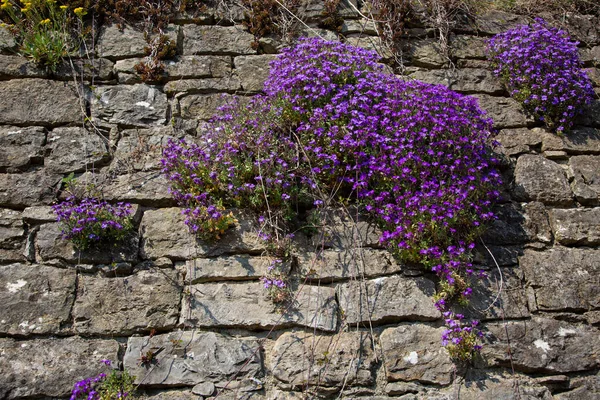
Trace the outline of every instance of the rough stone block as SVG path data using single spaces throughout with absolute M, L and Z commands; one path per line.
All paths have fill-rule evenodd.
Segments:
M 54 198 L 55 188 L 61 180 L 63 176 L 57 175 L 49 174 L 44 171 L 15 174 L 0 174 L 0 206 L 18 208 L 22 208 L 34 205 L 49 204 Z
M 538 201 L 548 205 L 567 206 L 572 204 L 573 196 L 564 171 L 558 164 L 539 155 L 524 155 L 518 158 L 515 170 L 515 185 L 514 192 L 517 199 Z
M 232 93 L 241 89 L 241 83 L 238 77 L 234 76 L 226 76 L 218 78 L 193 79 L 169 81 L 164 87 L 165 92 L 170 95 L 182 93 L 189 94 L 195 94 L 221 92 L 227 92 Z
M 268 269 L 271 264 L 269 258 L 263 257 L 255 257 L 247 255 L 236 255 L 234 256 L 226 256 L 215 258 L 199 258 L 187 261 L 184 266 L 185 282 L 193 284 L 197 283 L 214 281 L 251 280 L 257 280 L 268 273 Z M 289 271 L 289 263 L 283 267 L 283 271 Z
M 270 366 L 278 386 L 285 389 L 300 388 L 310 385 L 312 390 L 319 392 L 327 392 L 336 391 L 348 386 L 371 386 L 374 382 L 373 370 L 376 364 L 376 358 L 373 345 L 373 338 L 367 332 L 345 332 L 334 336 L 316 336 L 309 333 L 286 333 L 279 337 L 273 349 Z
M 4 209 L 0 208 L 0 248 L 7 249 L 17 249 L 21 247 L 23 239 L 25 238 L 25 232 L 21 212 L 9 209 Z
M 148 45 L 143 31 L 135 29 L 133 27 L 126 25 L 120 28 L 115 24 L 111 25 L 105 26 L 101 30 L 97 45 L 100 57 L 116 60 L 126 58 L 146 56 L 145 49 Z M 170 26 L 165 30 L 165 34 L 175 43 L 178 43 L 179 26 Z
M 457 35 L 450 41 L 450 52 L 453 57 L 464 59 L 486 59 L 487 56 L 486 51 L 486 45 L 485 38 L 476 36 L 464 35 Z
M 165 77 L 166 80 L 207 78 L 216 77 L 224 77 L 231 73 L 232 66 L 231 57 L 227 56 L 180 56 L 174 59 L 163 61 Z M 119 60 L 115 64 L 115 70 L 118 76 L 119 83 L 137 83 L 141 82 L 141 77 L 135 72 L 135 65 L 145 60 L 142 58 L 134 58 L 132 59 Z
M 23 210 L 22 217 L 23 221 L 29 224 L 38 224 L 46 222 L 56 222 L 56 216 L 51 206 L 32 206 L 27 208 Z
M 43 148 L 46 142 L 46 132 L 44 128 L 38 127 L 33 127 L 25 128 L 9 126 L 0 126 L 0 148 L 4 150 L 0 154 L 0 171 L 4 171 L 8 168 L 13 169 L 19 169 L 27 167 L 32 164 L 38 164 L 42 162 L 44 153 Z
M 442 347 L 440 337 L 445 328 L 435 328 L 421 324 L 403 324 L 397 327 L 385 329 L 380 336 L 380 341 L 382 349 L 387 380 L 391 382 L 396 381 L 416 381 L 429 384 L 445 385 L 451 383 L 454 366 L 446 350 Z
M 187 119 L 192 119 L 196 118 L 206 120 L 212 118 L 216 113 L 218 108 L 232 99 L 232 96 L 228 94 L 207 94 L 203 95 L 186 95 L 177 99 L 180 117 Z
M 495 35 L 516 27 L 520 25 L 526 25 L 528 22 L 527 17 L 492 9 L 484 13 L 478 14 L 475 19 L 474 28 L 478 32 L 490 35 Z
M 81 100 L 76 89 L 72 83 L 53 81 L 41 79 L 18 79 L 6 81 L 0 81 L 0 92 L 4 98 L 0 105 L 0 125 L 27 125 L 54 126 L 81 122 L 85 116 L 81 110 L 80 104 Z
M 380 247 L 379 239 L 381 235 L 381 231 L 375 224 L 365 221 L 360 215 L 356 221 L 356 212 L 352 210 L 347 211 L 340 209 L 313 210 L 307 218 L 321 221 L 325 240 L 321 240 L 320 234 L 315 235 L 311 238 L 314 245 L 319 246 L 332 247 L 338 249 L 344 249 L 363 246 Z
M 71 264 L 85 263 L 100 264 L 110 264 L 114 262 L 137 262 L 138 245 L 139 239 L 135 234 L 116 246 L 112 244 L 106 244 L 106 247 L 96 248 L 91 248 L 84 251 L 75 250 L 71 242 L 62 238 L 61 229 L 59 223 L 52 223 L 42 225 L 36 235 L 35 242 L 36 254 L 42 261 L 61 260 Z
M 11 52 L 15 50 L 17 44 L 14 35 L 4 27 L 0 27 L 0 52 L 4 53 L 5 52 Z
M 23 57 L 11 55 L 0 55 L 0 79 L 4 80 L 16 78 L 42 78 L 47 77 L 48 73 L 44 68 L 39 67 L 30 59 Z
M 590 245 L 592 246 L 600 244 L 600 208 L 594 208 L 592 209 L 567 209 L 565 210 L 557 209 L 550 211 L 550 218 L 555 237 L 558 242 L 563 245 Z
M 441 68 L 446 65 L 449 61 L 444 55 L 437 39 L 422 39 L 424 40 L 419 40 L 412 43 L 410 51 L 408 53 L 411 57 L 411 63 L 415 66 L 427 68 Z
M 298 293 L 294 293 L 295 299 L 294 304 L 289 311 L 282 314 L 269 297 L 261 282 L 251 283 L 207 283 L 192 285 L 190 289 L 191 295 L 183 300 L 180 323 L 191 326 L 210 327 L 232 327 L 248 329 L 268 329 L 272 327 L 303 326 L 324 331 L 334 331 L 337 326 L 337 305 L 335 299 L 335 292 L 334 288 L 311 286 L 305 285 L 300 288 Z
M 378 31 L 375 20 L 362 18 L 358 20 L 345 20 L 341 28 L 341 33 L 344 35 L 354 34 L 371 35 L 377 35 Z
M 144 84 L 137 84 L 135 85 L 102 86 L 95 88 L 91 96 L 91 108 L 93 118 L 97 119 L 105 123 L 119 125 L 125 127 L 147 127 L 164 125 L 166 121 L 168 103 L 166 95 L 156 87 Z
M 179 316 L 179 306 L 181 295 L 181 287 L 176 271 L 169 270 L 159 271 L 141 271 L 134 275 L 125 277 L 108 278 L 80 275 L 78 284 L 76 300 L 73 307 L 74 328 L 79 334 L 94 335 L 127 335 L 138 332 L 148 332 L 152 329 L 163 330 L 175 327 Z
M 569 172 L 573 179 L 572 188 L 577 201 L 584 205 L 598 205 L 600 198 L 600 156 L 573 156 L 569 162 Z
M 575 324 L 542 317 L 536 317 L 531 320 L 517 321 L 508 321 L 504 323 L 490 323 L 485 325 L 486 331 L 486 340 L 490 343 L 483 346 L 482 355 L 491 365 L 514 366 L 518 371 L 530 372 L 566 373 L 596 369 L 600 363 L 598 337 L 600 331 L 587 325 Z M 510 340 L 510 355 L 508 352 L 507 333 Z
M 324 250 L 317 255 L 316 253 L 303 253 L 298 256 L 298 266 L 301 276 L 307 276 L 309 279 L 322 282 L 331 282 L 345 279 L 358 278 L 369 278 L 401 272 L 403 270 L 403 266 L 394 260 L 387 250 L 381 250 L 365 248 L 357 248 L 337 251 L 333 250 Z
M 563 136 L 558 136 L 552 133 L 539 128 L 534 128 L 535 131 L 540 132 L 543 138 L 542 151 L 564 151 L 568 154 L 600 154 L 600 129 L 581 127 L 573 130 Z
M 107 139 L 94 132 L 90 132 L 83 128 L 77 127 L 69 127 L 65 128 L 56 128 L 48 134 L 47 143 L 47 148 L 51 151 L 46 158 L 44 164 L 50 171 L 63 174 L 67 174 L 71 172 L 81 172 L 92 167 L 99 167 L 106 163 L 110 158 L 110 154 L 108 148 Z
M 104 187 L 105 199 L 109 201 L 125 201 L 138 203 L 138 204 L 151 207 L 171 206 L 175 203 L 169 191 L 169 183 L 164 175 L 159 171 L 140 171 L 117 176 L 106 183 Z
M 478 98 L 480 106 L 494 122 L 494 127 L 498 129 L 511 128 L 525 127 L 529 121 L 532 121 L 531 118 L 527 117 L 522 107 L 513 98 L 495 97 L 485 94 L 477 94 L 473 96 Z
M 263 89 L 263 85 L 269 74 L 270 68 L 269 63 L 275 59 L 276 55 L 257 55 L 255 56 L 239 56 L 234 58 L 235 71 L 241 82 L 242 89 L 246 91 L 260 91 Z
M 12 264 L 0 267 L 0 301 L 3 310 L 0 319 L 0 332 L 4 334 L 24 336 L 32 334 L 56 334 L 61 332 L 64 324 L 68 324 L 70 320 L 71 305 L 73 304 L 76 279 L 76 271 L 38 265 Z
M 410 278 L 395 276 L 390 276 L 364 281 L 353 281 L 338 286 L 338 295 L 341 309 L 346 318 L 346 322 L 350 324 L 362 323 L 367 324 L 376 324 L 407 320 L 428 321 L 441 318 L 440 312 L 435 308 L 433 298 L 435 291 L 435 284 L 428 279 L 422 277 Z
M 0 344 L 0 397 L 6 399 L 20 399 L 29 397 L 48 398 L 69 397 L 74 383 L 85 378 L 96 376 L 101 371 L 102 359 L 118 360 L 119 342 L 111 339 L 85 339 L 77 337 L 60 338 L 56 338 L 21 341 L 2 338 Z
M 519 260 L 520 265 L 524 272 L 526 280 L 535 290 L 537 306 L 542 310 L 575 310 L 586 311 L 592 308 L 600 308 L 600 251 L 595 249 L 577 249 L 557 247 L 541 252 L 530 250 L 525 250 L 524 254 Z
M 241 26 L 229 26 L 183 25 L 183 55 L 206 54 L 231 55 L 241 55 L 254 54 L 257 52 L 251 47 L 254 40 L 253 35 L 247 32 L 245 28 Z
M 260 378 L 262 374 L 262 362 L 259 349 L 259 343 L 254 339 L 234 338 L 221 335 L 213 332 L 177 331 L 172 333 L 147 337 L 130 337 L 124 357 L 124 366 L 131 374 L 136 376 L 136 383 L 156 387 L 163 387 L 192 386 L 204 382 L 212 382 L 218 387 L 222 387 L 230 381 L 232 386 L 243 379 Z M 144 365 L 139 362 L 140 357 L 150 351 L 155 352 L 160 348 L 164 349 L 155 355 L 157 362 Z
M 102 58 L 89 59 L 85 58 L 81 59 L 65 60 L 58 65 L 55 75 L 57 79 L 69 81 L 72 80 L 74 75 L 78 80 L 84 79 L 82 80 L 89 83 L 92 79 L 95 81 L 106 81 L 113 78 L 113 73 L 114 63 L 108 59 Z

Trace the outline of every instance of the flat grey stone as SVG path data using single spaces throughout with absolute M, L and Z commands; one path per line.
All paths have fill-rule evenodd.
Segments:
M 110 152 L 109 154 L 107 139 L 85 129 L 80 127 L 68 127 L 64 128 L 55 128 L 48 134 L 47 141 L 47 148 L 50 152 L 46 158 L 44 164 L 50 171 L 63 174 L 67 174 L 71 172 L 80 172 L 84 171 L 88 168 L 100 167 L 110 159 Z
M 24 221 L 30 224 L 37 224 L 45 222 L 56 222 L 56 215 L 53 210 L 51 206 L 33 206 L 25 208 L 23 211 L 22 217 Z
M 232 93 L 241 89 L 241 82 L 237 76 L 225 76 L 217 78 L 195 79 L 177 80 L 168 82 L 164 87 L 165 92 L 170 95 L 183 93 L 188 94 L 194 94 L 222 92 L 227 92 Z
M 229 75 L 232 69 L 232 64 L 231 57 L 227 56 L 193 56 L 182 56 L 169 60 L 162 61 L 166 80 L 207 78 L 222 77 Z M 141 82 L 141 78 L 134 69 L 136 65 L 145 60 L 144 58 L 127 58 L 129 59 L 119 60 L 115 63 L 115 70 L 118 76 L 119 83 L 123 83 L 128 84 Z
M 40 127 L 27 127 L 27 128 L 8 126 L 0 126 L 0 146 L 3 150 L 0 154 L 0 170 L 11 168 L 21 169 L 27 167 L 32 164 L 39 164 L 43 161 L 44 151 L 43 147 L 46 142 L 46 132 L 44 128 Z
M 569 173 L 573 178 L 572 188 L 577 201 L 584 205 L 598 205 L 600 198 L 600 156 L 572 156 L 569 162 Z
M 184 25 L 182 30 L 183 32 L 183 55 L 206 54 L 229 55 L 241 55 L 254 54 L 257 52 L 251 47 L 255 37 L 246 31 L 245 27 L 239 26 L 217 26 L 195 25 Z
M 20 248 L 25 237 L 25 231 L 22 219 L 22 215 L 21 212 L 9 209 L 0 208 L 0 248 L 7 249 L 18 249 Z
M 164 175 L 160 171 L 153 170 L 149 171 L 139 171 L 116 176 L 108 181 L 104 187 L 104 196 L 107 201 L 119 201 L 134 202 L 144 206 L 157 207 L 171 206 L 175 203 L 169 192 L 169 183 Z
M 411 57 L 412 65 L 427 68 L 440 68 L 446 65 L 449 61 L 444 55 L 437 39 L 425 39 L 412 42 L 411 48 L 409 54 Z
M 192 284 L 204 282 L 228 280 L 226 281 L 239 280 L 256 280 L 268 273 L 271 263 L 269 257 L 258 257 L 246 255 L 235 255 L 233 256 L 223 256 L 215 258 L 199 258 L 186 261 L 183 272 L 185 273 L 185 281 Z M 283 266 L 283 272 L 289 272 L 289 263 Z
M 551 210 L 550 215 L 550 219 L 556 241 L 563 245 L 585 245 L 592 246 L 600 244 L 600 208 L 593 208 L 591 209 L 559 209 Z
M 486 59 L 487 56 L 486 51 L 486 45 L 485 38 L 476 36 L 466 35 L 458 35 L 451 39 L 450 46 L 450 52 L 453 57 L 464 59 Z
M 476 15 L 474 27 L 479 32 L 491 35 L 495 35 L 516 27 L 520 25 L 525 25 L 530 21 L 524 16 L 492 9 L 481 14 Z
M 136 383 L 141 383 L 143 378 L 143 384 L 155 387 L 163 387 L 192 386 L 205 382 L 211 382 L 217 386 L 225 385 L 229 380 L 239 381 L 248 378 L 260 378 L 262 373 L 262 362 L 258 343 L 255 339 L 235 338 L 224 336 L 213 332 L 183 331 L 176 331 L 168 334 L 155 335 L 151 337 L 132 337 L 128 339 L 127 349 L 123 360 L 124 366 L 131 374 L 136 376 Z M 165 348 L 155 356 L 158 362 L 144 365 L 139 362 L 140 357 L 150 351 L 155 351 L 161 348 Z
M 75 383 L 85 378 L 97 376 L 99 372 L 103 370 L 101 359 L 118 360 L 119 344 L 116 340 L 108 339 L 87 339 L 76 337 L 62 338 L 37 339 L 22 341 L 5 338 L 0 338 L 0 347 L 2 354 L 0 358 L 0 397 L 7 399 L 20 399 L 30 397 L 44 397 L 49 398 L 68 397 Z
M 339 390 L 344 387 L 363 386 L 371 386 L 375 380 L 373 371 L 376 364 L 376 358 L 373 346 L 373 338 L 367 332 L 344 332 L 334 336 L 323 336 L 306 333 L 292 333 L 288 332 L 279 337 L 273 348 L 270 363 L 270 367 L 276 380 L 277 386 L 288 390 L 294 388 L 299 389 L 309 385 L 316 392 L 324 392 Z
M 268 297 L 268 293 L 261 282 L 249 283 L 203 283 L 191 285 L 189 298 L 184 298 L 182 306 L 181 319 L 180 323 L 197 327 L 232 327 L 248 329 L 268 329 L 272 327 L 303 326 L 324 331 L 334 331 L 337 326 L 337 305 L 335 299 L 335 290 L 331 288 L 305 285 L 298 289 L 298 293 L 294 292 L 295 300 L 289 311 L 282 314 L 278 306 Z
M 522 107 L 513 98 L 495 97 L 485 94 L 477 94 L 473 96 L 479 100 L 479 104 L 482 109 L 487 112 L 488 117 L 493 119 L 495 129 L 513 128 L 524 127 L 533 119 L 527 117 Z
M 441 313 L 435 308 L 433 298 L 435 291 L 435 284 L 428 279 L 422 277 L 410 278 L 399 276 L 389 276 L 364 281 L 360 280 L 338 285 L 338 295 L 340 306 L 347 323 L 378 324 L 407 320 L 428 321 L 441 318 Z
M 221 106 L 232 100 L 232 96 L 228 94 L 202 94 L 198 95 L 193 94 L 187 95 L 178 98 L 177 101 L 179 115 L 183 118 L 188 119 L 193 119 L 197 118 L 203 120 L 207 120 L 213 117 L 217 113 L 217 109 Z
M 143 31 L 135 29 L 133 27 L 126 25 L 120 28 L 115 24 L 102 27 L 99 37 L 97 45 L 100 56 L 112 60 L 135 57 L 139 57 L 147 55 L 145 49 L 148 45 Z M 174 43 L 178 42 L 179 26 L 169 26 L 164 32 Z
M 148 332 L 152 329 L 163 330 L 172 328 L 176 325 L 179 315 L 179 306 L 181 295 L 181 286 L 176 271 L 170 270 L 152 271 L 139 271 L 132 276 L 109 278 L 81 275 L 78 282 L 77 297 L 73 307 L 74 328 L 77 333 L 88 335 L 128 335 L 138 332 Z
M 564 151 L 568 154 L 600 154 L 600 129 L 585 127 L 587 128 L 581 127 L 572 130 L 563 136 L 558 136 L 552 133 L 539 128 L 533 128 L 543 135 L 543 140 L 542 151 Z
M 377 35 L 378 31 L 376 24 L 376 22 L 370 19 L 366 19 L 362 18 L 357 20 L 345 20 L 341 28 L 341 33 L 345 35 L 352 34 Z
M 445 328 L 435 328 L 421 324 L 402 324 L 397 327 L 385 329 L 381 334 L 380 339 L 384 360 L 386 375 L 388 382 L 403 381 L 416 381 L 429 384 L 445 385 L 451 383 L 454 366 L 445 348 L 442 347 L 440 337 Z
M 355 212 L 351 210 L 345 211 L 341 209 L 325 209 L 310 211 L 308 220 L 320 220 L 322 225 L 316 228 L 319 232 L 311 237 L 311 243 L 316 246 L 331 247 L 337 249 L 345 249 L 356 246 L 382 247 L 379 241 L 381 234 L 381 230 L 373 223 L 367 222 L 363 216 L 356 216 Z
M 43 171 L 17 174 L 0 174 L 0 207 L 24 208 L 28 206 L 48 204 L 53 200 L 56 188 L 58 184 L 61 180 L 63 176 L 50 174 Z
M 518 158 L 515 170 L 515 187 L 514 192 L 517 199 L 538 201 L 549 205 L 566 206 L 571 204 L 573 200 L 573 196 L 564 171 L 558 164 L 539 155 L 524 155 Z
M 14 35 L 8 31 L 9 30 L 4 27 L 0 27 L 0 52 L 4 53 L 5 52 L 9 52 L 15 50 L 17 43 L 16 43 Z
M 81 100 L 73 83 L 53 81 L 41 79 L 17 79 L 6 81 L 0 81 L 0 91 L 4 99 L 0 104 L 0 125 L 29 125 L 54 126 L 81 122 L 85 116 L 82 112 L 80 106 Z
M 3 334 L 25 336 L 32 334 L 56 334 L 62 332 L 64 325 L 70 323 L 70 316 L 71 306 L 73 302 L 76 282 L 76 271 L 38 265 L 12 264 L 0 267 L 0 299 L 3 309 L 0 319 L 0 332 Z
M 244 91 L 262 91 L 265 80 L 268 78 L 270 70 L 270 62 L 276 59 L 276 55 L 253 55 L 249 56 L 239 56 L 234 58 L 235 71 L 241 82 L 241 86 Z
M 490 323 L 485 325 L 486 331 L 486 340 L 490 343 L 483 346 L 482 355 L 488 362 L 490 366 L 500 365 L 505 366 L 514 365 L 515 369 L 526 372 L 565 373 L 596 369 L 600 363 L 598 337 L 600 331 L 587 325 L 577 324 L 540 317 L 536 317 L 531 320 L 517 321 L 508 321 L 504 323 Z M 510 339 L 510 356 L 507 350 L 507 333 Z
M 47 77 L 48 73 L 46 69 L 38 66 L 35 62 L 27 58 L 15 55 L 0 55 L 0 79 L 7 80 L 5 79 L 22 78 L 43 78 Z
M 72 81 L 74 76 L 79 81 L 83 80 L 88 83 L 91 81 L 106 81 L 113 78 L 113 71 L 114 63 L 106 58 L 94 58 L 92 59 L 85 58 L 81 59 L 64 60 L 58 65 L 54 75 L 57 79 L 69 81 L 70 79 Z
M 519 128 L 515 129 L 503 129 L 493 138 L 499 142 L 501 146 L 499 149 L 501 153 L 511 156 L 516 156 L 524 153 L 528 153 L 537 147 L 541 147 L 543 134 L 536 130 L 530 130 L 526 128 Z
M 354 278 L 361 278 L 365 277 L 369 278 L 401 272 L 405 268 L 395 260 L 387 250 L 382 250 L 366 248 L 355 248 L 357 249 L 328 250 L 324 250 L 318 253 L 308 253 L 304 252 L 298 255 L 298 266 L 300 274 L 307 277 L 312 280 L 317 280 L 321 282 L 329 282 Z
M 166 95 L 157 87 L 144 84 L 138 84 L 134 85 L 102 86 L 95 88 L 91 96 L 91 103 L 92 117 L 108 124 L 113 124 L 125 127 L 147 127 L 164 125 L 166 121 L 168 104 Z

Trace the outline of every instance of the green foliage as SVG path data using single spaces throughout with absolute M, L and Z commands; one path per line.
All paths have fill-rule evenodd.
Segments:
M 105 377 L 98 389 L 99 396 L 99 400 L 112 400 L 123 399 L 126 397 L 134 397 L 130 395 L 135 390 L 134 384 L 135 376 L 130 375 L 127 370 L 121 371 L 112 370 L 112 372 Z

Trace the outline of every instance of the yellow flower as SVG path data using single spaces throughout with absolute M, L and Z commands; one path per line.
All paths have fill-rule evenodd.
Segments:
M 87 12 L 81 7 L 77 7 L 79 8 L 75 8 L 73 11 L 77 16 L 81 17 L 87 14 Z
M 0 9 L 6 9 L 10 7 L 10 3 L 3 3 L 0 7 Z
M 56 0 L 47 0 L 47 3 L 51 5 L 52 5 L 56 4 Z
M 51 23 L 51 20 L 49 19 L 45 19 L 41 21 L 40 20 L 40 25 L 46 25 Z
M 25 13 L 29 11 L 29 8 L 27 7 L 23 8 L 22 7 L 20 11 L 23 13 Z
M 61 5 L 60 8 L 61 10 L 65 10 L 69 7 L 65 5 Z

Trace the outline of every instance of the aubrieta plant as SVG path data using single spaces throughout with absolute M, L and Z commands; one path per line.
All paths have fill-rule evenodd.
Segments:
M 112 369 L 108 374 L 103 372 L 94 377 L 84 379 L 75 383 L 74 387 L 71 394 L 70 400 L 123 400 L 127 398 L 131 398 L 134 390 L 134 383 L 135 377 L 130 375 L 127 371 L 119 371 Z M 102 363 L 109 367 L 112 365 L 111 360 L 102 360 Z
M 380 239 L 401 261 L 421 264 L 435 272 L 441 280 L 435 306 L 445 313 L 456 299 L 466 303 L 471 294 L 470 280 L 477 275 L 469 262 L 470 252 L 485 223 L 495 218 L 489 210 L 493 200 L 499 196 L 500 175 L 492 168 L 495 161 L 486 145 L 492 123 L 479 108 L 475 99 L 455 93 L 444 87 L 404 80 L 384 72 L 376 53 L 340 43 L 313 39 L 303 39 L 294 47 L 286 50 L 272 63 L 270 76 L 265 84 L 265 95 L 255 97 L 245 106 L 224 106 L 196 142 L 171 141 L 164 150 L 162 162 L 174 196 L 185 209 L 188 224 L 193 230 L 204 230 L 210 220 L 214 224 L 230 224 L 224 209 L 232 207 L 250 208 L 257 212 L 262 234 L 266 240 L 279 239 L 290 232 L 299 213 L 308 209 L 354 204 L 384 229 Z M 271 288 L 280 282 L 264 281 Z M 470 354 L 478 348 L 474 347 L 462 351 Z
M 488 43 L 489 56 L 494 68 L 494 72 L 504 83 L 512 97 L 522 104 L 525 110 L 559 135 L 565 133 L 572 127 L 575 116 L 583 111 L 584 106 L 591 103 L 594 97 L 594 93 L 590 79 L 582 69 L 582 65 L 578 55 L 577 42 L 571 41 L 569 35 L 564 31 L 550 26 L 542 19 L 538 18 L 530 25 L 522 25 L 491 38 Z
M 61 224 L 63 238 L 71 241 L 77 249 L 84 250 L 104 244 L 122 241 L 131 233 L 133 227 L 132 216 L 132 206 L 128 203 L 118 203 L 114 205 L 94 197 L 79 198 L 72 194 L 64 201 L 52 207 L 57 217 L 57 221 Z

